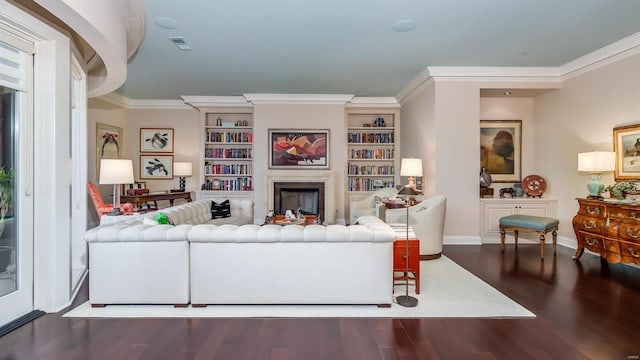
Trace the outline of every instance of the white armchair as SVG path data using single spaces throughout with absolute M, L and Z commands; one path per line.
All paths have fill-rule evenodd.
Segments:
M 420 259 L 425 260 L 438 258 L 442 255 L 443 241 L 443 236 L 446 208 L 446 195 L 434 195 L 410 207 L 408 211 L 409 215 L 409 224 L 420 243 Z M 398 227 L 406 226 L 407 209 L 388 209 L 385 214 L 387 224 L 392 224 Z
M 386 187 L 377 190 L 368 195 L 367 197 L 359 200 L 352 201 L 350 204 L 350 223 L 353 224 L 358 217 L 365 215 L 370 215 L 377 216 L 377 209 L 376 198 L 384 199 L 395 198 L 398 191 L 394 188 L 390 187 Z

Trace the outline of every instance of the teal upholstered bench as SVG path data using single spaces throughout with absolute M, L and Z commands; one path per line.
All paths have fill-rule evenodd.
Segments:
M 557 237 L 557 233 L 559 221 L 554 218 L 536 216 L 518 215 L 511 215 L 500 218 L 499 222 L 500 226 L 501 242 L 501 252 L 504 252 L 506 230 L 514 230 L 515 245 L 517 248 L 518 240 L 518 235 L 519 231 L 538 233 L 540 236 L 540 244 L 541 258 L 544 259 L 544 250 L 545 236 L 548 232 L 552 232 L 553 241 L 554 257 L 556 252 Z

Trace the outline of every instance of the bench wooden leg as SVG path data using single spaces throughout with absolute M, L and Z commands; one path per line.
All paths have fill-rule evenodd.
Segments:
M 555 230 L 553 230 L 552 233 L 553 244 L 554 256 L 556 256 L 556 252 L 557 238 L 557 231 Z
M 504 226 L 502 225 L 500 225 L 500 229 L 501 245 L 501 252 L 504 252 L 505 246 L 505 235 L 506 231 Z
M 545 239 L 545 235 L 543 232 L 540 236 L 540 245 L 541 259 L 544 259 L 544 249 Z
M 518 238 L 519 232 L 516 228 L 516 230 L 514 230 L 515 246 L 517 249 L 518 245 Z

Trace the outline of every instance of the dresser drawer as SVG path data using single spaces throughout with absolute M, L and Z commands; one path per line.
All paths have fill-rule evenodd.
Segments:
M 636 224 L 640 226 L 640 209 L 624 207 L 621 207 L 618 213 L 621 218 L 622 221 L 627 222 L 632 224 Z
M 621 257 L 623 262 L 640 264 L 640 243 L 635 243 L 624 241 L 620 241 L 619 245 Z
M 620 241 L 604 238 L 604 247 L 606 252 L 605 256 L 608 262 L 613 263 L 620 263 L 621 259 Z
M 580 202 L 580 208 L 578 212 L 579 215 L 583 215 L 589 217 L 602 218 L 603 220 L 606 216 L 606 211 L 607 209 L 605 204 L 596 202 Z
M 622 221 L 619 226 L 619 238 L 622 239 L 627 240 L 631 242 L 640 242 L 640 224 L 634 225 L 636 224 L 629 224 Z
M 578 240 L 583 244 L 584 248 L 596 253 L 603 254 L 604 252 L 604 241 L 601 236 L 590 233 L 580 231 L 576 234 L 578 235 Z
M 577 231 L 582 231 L 594 233 L 599 234 L 603 234 L 607 230 L 605 227 L 607 221 L 603 218 L 589 217 L 580 215 L 576 215 L 573 220 L 574 229 Z

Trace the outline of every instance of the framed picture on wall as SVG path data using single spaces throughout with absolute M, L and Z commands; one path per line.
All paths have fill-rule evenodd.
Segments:
M 152 155 L 140 155 L 140 179 L 173 179 L 173 155 L 159 155 L 156 154 Z
M 521 136 L 522 120 L 480 120 L 480 168 L 486 168 L 491 175 L 492 181 L 497 183 L 504 182 L 521 182 Z
M 329 130 L 325 129 L 319 130 L 297 130 L 269 129 L 269 169 L 308 169 L 312 168 L 325 169 L 329 169 Z
M 625 126 L 613 128 L 614 148 L 616 159 L 615 170 L 614 177 L 616 181 L 623 180 L 629 180 L 640 179 L 640 124 Z
M 96 123 L 96 178 L 98 178 L 100 173 L 100 159 L 117 159 L 122 158 L 123 130 L 122 128 L 116 126 L 100 123 Z
M 169 153 L 173 153 L 174 141 L 174 129 L 170 128 L 140 128 L 140 152 Z

